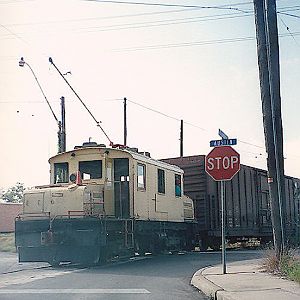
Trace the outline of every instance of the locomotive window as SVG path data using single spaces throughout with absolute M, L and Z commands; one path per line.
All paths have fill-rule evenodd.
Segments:
M 111 188 L 112 186 L 112 162 L 107 162 L 106 173 L 106 184 L 107 188 Z
M 138 190 L 145 190 L 146 188 L 146 166 L 142 164 L 138 164 L 137 167 L 137 186 Z
M 161 169 L 158 169 L 158 193 L 166 194 L 165 193 L 165 171 Z
M 182 194 L 181 189 L 182 191 L 181 184 L 181 175 L 175 174 L 175 196 L 180 197 L 181 197 Z
M 64 163 L 54 163 L 54 183 L 68 183 L 69 181 L 69 167 L 67 162 L 62 162 Z
M 94 160 L 92 161 L 80 161 L 79 164 L 79 170 L 83 179 L 97 179 L 102 178 L 102 161 L 100 160 Z

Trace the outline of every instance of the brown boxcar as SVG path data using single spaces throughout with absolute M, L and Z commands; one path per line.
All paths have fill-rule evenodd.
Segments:
M 240 241 L 244 241 L 255 238 L 263 242 L 272 241 L 272 235 L 271 213 L 267 177 L 267 171 L 241 164 L 241 168 L 231 181 L 226 181 L 225 185 L 226 217 L 226 237 L 230 242 Z M 176 165 L 184 170 L 184 186 L 185 194 L 193 199 L 197 224 L 196 232 L 202 249 L 206 249 L 208 246 L 214 249 L 219 249 L 221 241 L 221 217 L 220 194 L 220 183 L 212 179 L 205 171 L 205 155 L 197 155 L 192 156 L 163 159 L 163 161 Z M 285 181 L 286 188 L 285 207 L 286 228 L 289 241 L 292 243 L 299 242 L 300 210 L 300 179 L 286 176 Z

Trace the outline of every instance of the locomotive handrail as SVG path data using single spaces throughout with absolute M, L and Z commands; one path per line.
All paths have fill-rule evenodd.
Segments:
M 51 219 L 50 220 L 49 228 L 50 232 L 52 229 L 52 225 L 55 220 L 59 218 L 65 217 L 69 217 L 67 218 L 71 219 L 71 217 L 79 217 L 77 216 L 85 217 L 86 215 L 84 211 L 74 210 L 70 210 L 72 211 L 68 211 L 68 214 L 65 214 L 57 215 Z M 105 215 L 97 214 L 99 215 L 92 215 L 88 217 L 94 217 L 101 218 L 105 217 Z M 76 213 L 81 213 L 79 214 L 72 214 L 73 212 Z M 50 219 L 50 214 L 49 217 Z
M 86 214 L 85 211 L 77 210 L 69 210 L 67 214 L 63 214 L 57 215 L 50 220 L 50 224 L 51 223 L 57 219 L 59 218 L 68 217 L 70 219 L 72 217 L 76 217 L 80 216 L 84 217 L 87 216 Z M 94 216 L 100 217 L 104 217 L 104 214 L 97 214 L 93 215 Z M 88 216 L 92 216 L 92 215 L 89 215 Z M 74 213 L 76 214 L 73 214 Z
M 24 219 L 28 217 L 29 218 L 40 218 L 44 217 L 45 218 L 49 218 L 50 220 L 50 212 L 41 212 L 37 213 L 22 213 L 17 215 L 19 216 L 16 216 L 15 220 L 19 220 Z

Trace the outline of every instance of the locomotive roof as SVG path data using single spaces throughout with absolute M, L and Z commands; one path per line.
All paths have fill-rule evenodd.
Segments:
M 106 151 L 106 150 L 111 151 L 127 152 L 133 159 L 146 163 L 152 164 L 165 169 L 171 170 L 178 173 L 183 173 L 184 171 L 179 167 L 175 165 L 169 163 L 154 159 L 143 154 L 125 149 L 112 148 L 97 146 L 93 146 L 95 147 L 79 147 L 72 150 L 57 154 L 49 159 L 49 163 L 54 159 L 65 154 L 70 153 L 85 151 L 88 149 L 91 150 L 98 150 L 100 149 Z

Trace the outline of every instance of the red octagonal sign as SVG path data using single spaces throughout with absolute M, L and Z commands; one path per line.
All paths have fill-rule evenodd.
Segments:
M 228 146 L 219 146 L 221 147 L 216 147 L 206 156 L 205 161 L 205 170 L 214 180 L 218 181 L 227 180 L 231 180 L 234 176 L 240 169 L 240 157 L 239 153 L 235 151 L 232 147 Z

